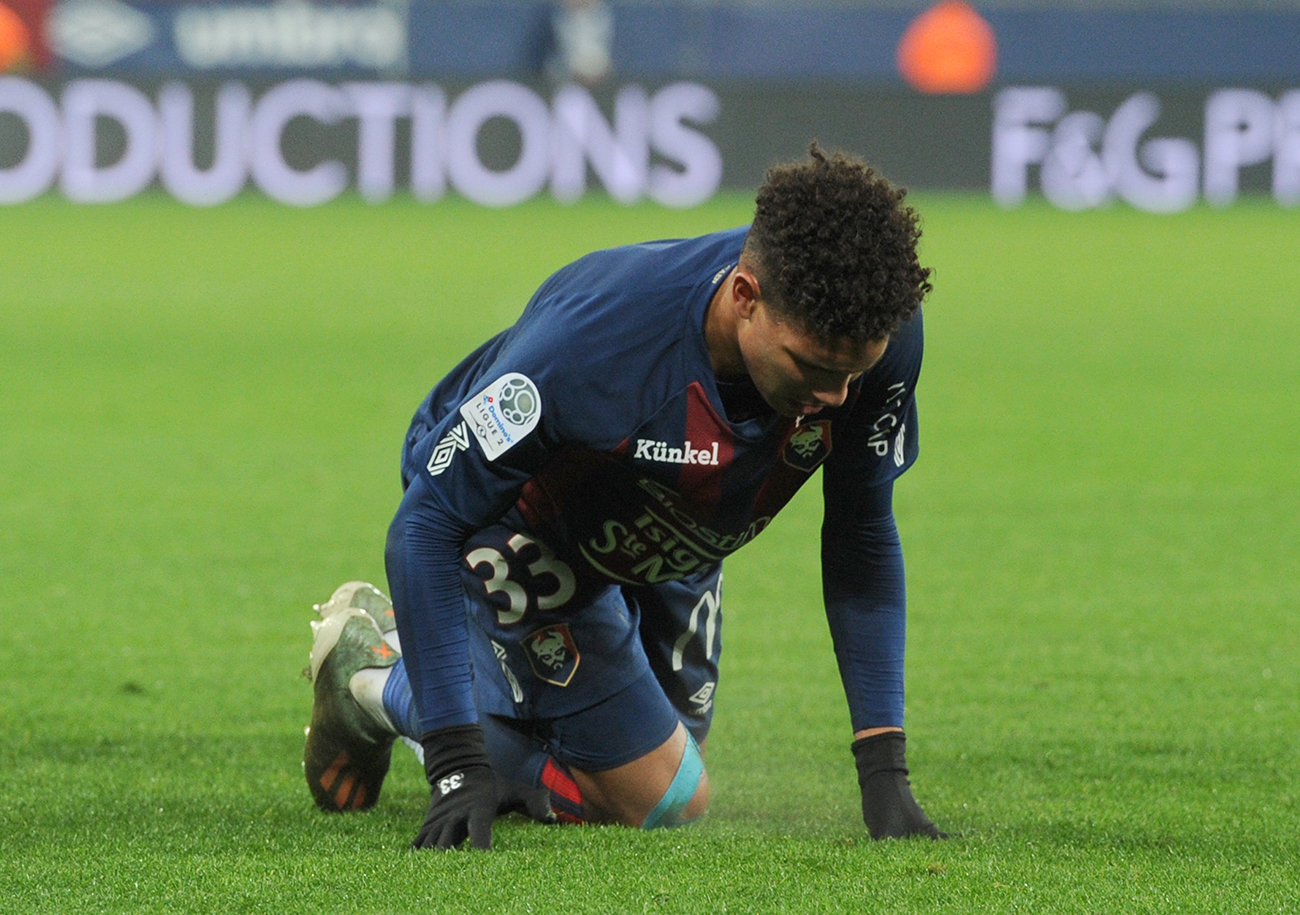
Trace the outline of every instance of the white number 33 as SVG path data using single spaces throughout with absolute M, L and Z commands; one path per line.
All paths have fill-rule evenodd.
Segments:
M 548 547 L 522 534 L 515 534 L 508 542 L 508 548 L 516 559 L 525 559 L 524 552 L 533 547 L 539 556 L 525 567 L 533 579 L 549 576 L 555 580 L 555 589 L 546 594 L 541 594 L 533 587 L 537 608 L 541 610 L 555 609 L 568 602 L 574 595 L 576 588 L 575 578 L 571 568 L 552 553 Z M 529 593 L 519 582 L 512 579 L 510 563 L 502 553 L 490 547 L 481 547 L 470 552 L 466 557 L 467 562 L 476 572 L 480 565 L 488 564 L 491 568 L 491 577 L 484 582 L 487 594 L 504 593 L 509 600 L 509 610 L 497 611 L 500 625 L 516 624 L 527 610 Z

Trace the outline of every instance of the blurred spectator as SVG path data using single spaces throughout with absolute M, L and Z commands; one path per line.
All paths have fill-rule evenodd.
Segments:
M 612 71 L 613 13 L 605 0 L 560 0 L 550 14 L 550 38 L 544 68 L 548 76 L 559 82 L 575 81 L 587 85 L 595 85 L 607 79 Z
M 41 37 L 50 0 L 0 0 L 0 72 L 39 70 L 49 65 L 50 54 Z
M 22 67 L 28 57 L 29 33 L 26 25 L 16 13 L 0 2 L 0 72 Z

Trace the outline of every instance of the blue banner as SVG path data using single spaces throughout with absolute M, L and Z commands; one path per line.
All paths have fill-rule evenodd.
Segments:
M 1073 85 L 1131 82 L 1202 84 L 1251 83 L 1286 84 L 1300 76 L 1300 12 L 1274 12 L 993 10 L 982 14 L 958 0 L 947 0 L 925 13 L 830 6 L 669 4 L 614 0 L 606 27 L 607 77 L 655 82 L 686 78 L 729 83 L 848 83 L 887 86 L 904 82 L 898 64 L 900 43 L 929 15 L 964 16 L 988 37 L 989 70 L 979 88 L 1038 82 Z M 300 73 L 472 80 L 497 76 L 526 79 L 543 77 L 557 38 L 552 4 L 514 0 L 426 0 L 338 3 L 283 0 L 267 3 L 182 3 L 139 0 L 61 0 L 50 13 L 46 31 L 58 65 L 69 75 L 103 73 L 211 76 Z M 931 47 L 932 59 L 942 59 L 949 49 L 940 44 Z M 933 41 L 962 40 L 938 34 Z

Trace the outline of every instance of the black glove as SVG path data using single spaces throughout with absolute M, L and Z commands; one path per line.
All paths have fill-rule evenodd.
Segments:
M 443 729 L 425 735 L 423 739 L 426 775 L 432 789 L 431 802 L 423 825 L 413 844 L 417 848 L 455 849 L 468 837 L 472 849 L 491 849 L 491 823 L 493 818 L 517 811 L 541 823 L 555 823 L 557 818 L 551 808 L 549 791 L 544 787 L 536 788 L 501 778 L 490 768 L 481 727 L 477 724 Z
M 856 740 L 850 747 L 855 757 L 862 800 L 863 818 L 872 839 L 926 836 L 932 839 L 947 838 L 924 813 L 916 802 L 911 789 L 905 759 L 905 737 L 903 731 L 889 731 Z
M 439 729 L 422 736 L 426 776 L 433 791 L 426 818 L 412 845 L 416 848 L 457 848 L 468 838 L 473 849 L 490 849 L 492 844 L 491 825 L 497 811 L 498 799 L 497 780 L 491 769 L 485 748 L 483 732 L 478 724 Z
M 509 781 L 494 773 L 497 784 L 497 799 L 496 817 L 516 812 L 544 824 L 553 824 L 558 821 L 550 803 L 550 791 L 544 787 L 537 788 L 518 782 Z

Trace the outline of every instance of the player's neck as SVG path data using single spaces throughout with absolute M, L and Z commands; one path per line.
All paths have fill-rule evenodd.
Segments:
M 737 338 L 737 314 L 730 294 L 730 274 L 720 285 L 711 300 L 704 320 L 704 334 L 706 347 L 715 376 L 720 379 L 734 379 L 746 376 L 746 369 Z

